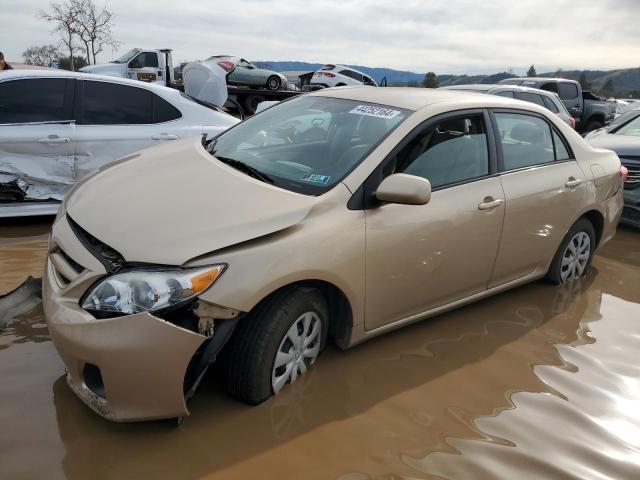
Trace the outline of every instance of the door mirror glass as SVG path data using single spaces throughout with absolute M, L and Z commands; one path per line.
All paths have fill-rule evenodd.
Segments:
M 397 173 L 387 177 L 381 182 L 376 191 L 375 195 L 377 200 L 384 202 L 411 205 L 425 205 L 430 201 L 431 193 L 431 187 L 430 183 L 427 179 L 409 174 Z

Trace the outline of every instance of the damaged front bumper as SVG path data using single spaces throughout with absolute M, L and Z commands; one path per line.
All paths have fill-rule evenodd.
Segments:
M 182 327 L 147 312 L 104 319 L 97 319 L 79 306 L 79 300 L 87 288 L 106 273 L 101 264 L 82 247 L 65 218 L 54 223 L 50 251 L 43 278 L 43 305 L 49 330 L 55 345 L 67 369 L 67 382 L 80 399 L 101 416 L 114 421 L 133 421 L 180 417 L 189 415 L 186 403 L 209 365 L 229 337 L 237 319 L 216 321 L 216 332 L 210 337 Z

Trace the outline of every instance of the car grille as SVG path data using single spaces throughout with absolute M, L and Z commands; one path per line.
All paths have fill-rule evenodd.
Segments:
M 622 215 L 622 219 L 633 223 L 640 224 L 640 210 L 626 206 L 623 209 Z
M 108 273 L 114 273 L 120 270 L 125 264 L 125 259 L 121 254 L 112 248 L 95 238 L 76 223 L 72 218 L 67 215 L 67 220 L 76 236 L 87 250 L 102 263 Z
M 634 158 L 632 159 L 628 157 L 620 157 L 622 165 L 624 165 L 628 169 L 629 173 L 628 179 L 625 184 L 625 188 L 630 189 L 637 188 L 640 184 L 640 157 Z
M 49 254 L 49 258 L 55 275 L 61 288 L 66 286 L 80 276 L 86 269 L 75 261 L 65 252 L 58 246 L 54 246 Z

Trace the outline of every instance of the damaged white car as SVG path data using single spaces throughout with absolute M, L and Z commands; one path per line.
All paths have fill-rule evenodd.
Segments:
M 214 136 L 238 122 L 236 118 L 215 109 L 209 100 L 216 99 L 216 105 L 223 105 L 227 98 L 226 72 L 215 65 L 199 65 L 193 86 L 195 99 L 208 105 L 203 105 L 181 92 L 167 87 L 119 78 L 55 70 L 43 71 L 18 70 L 3 72 L 0 76 L 0 217 L 11 217 L 55 214 L 66 192 L 76 181 L 107 163 L 142 149 L 181 138 L 203 135 Z

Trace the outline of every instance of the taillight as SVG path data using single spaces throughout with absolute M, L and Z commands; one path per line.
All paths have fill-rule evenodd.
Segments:
M 571 117 L 570 118 L 570 124 L 573 129 L 576 129 L 576 122 L 575 118 Z
M 629 176 L 629 172 L 627 168 L 623 165 L 621 165 L 619 172 L 619 173 L 622 178 L 624 183 L 626 183 L 628 180 Z
M 323 72 L 324 76 L 332 78 L 336 76 L 334 73 L 327 72 Z
M 235 69 L 235 65 L 233 62 L 226 60 L 222 60 L 217 63 L 217 65 L 221 67 L 226 73 L 230 73 L 231 72 Z

